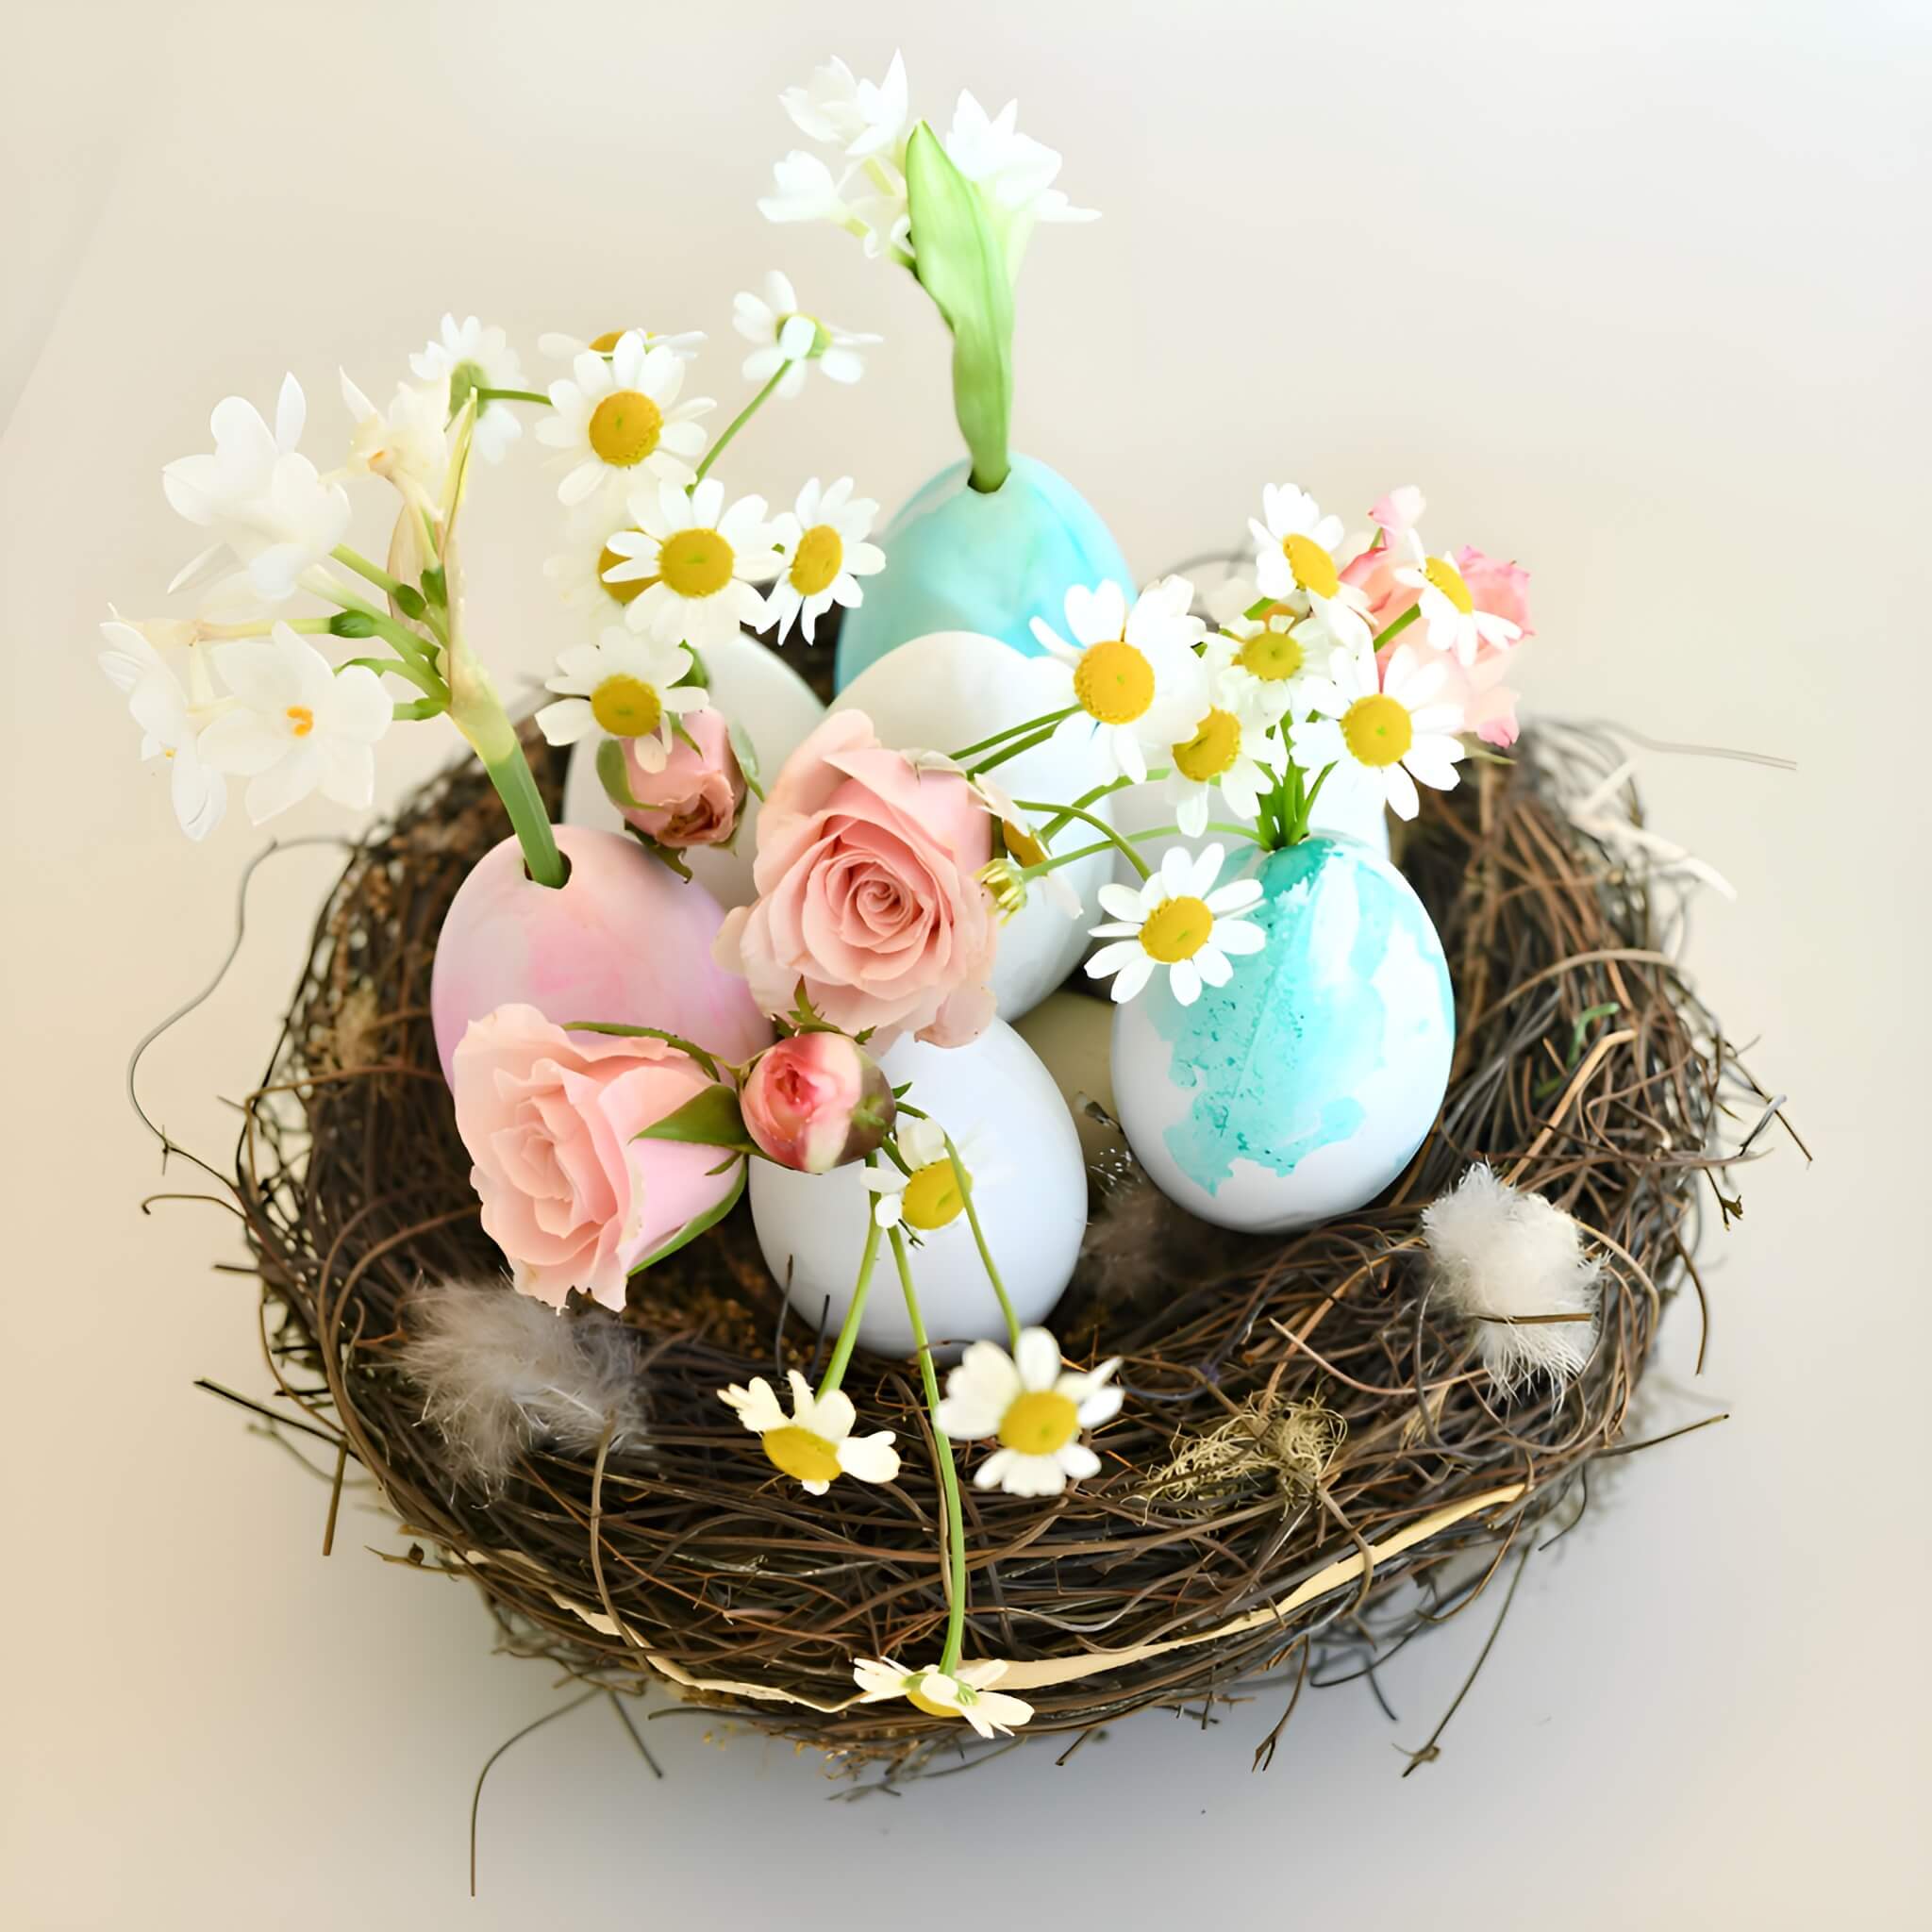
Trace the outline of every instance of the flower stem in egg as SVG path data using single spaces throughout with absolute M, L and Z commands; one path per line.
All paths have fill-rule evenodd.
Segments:
M 1016 800 L 1023 810 L 1045 812 L 1058 811 L 1085 822 L 1106 836 L 1107 840 L 1129 859 L 1144 882 L 1151 874 L 1151 869 L 1124 835 L 1119 833 L 1097 815 L 1079 807 L 1058 807 L 1051 802 L 1033 800 Z
M 1021 1325 L 993 1259 L 974 1204 L 972 1181 L 949 1133 L 943 1138 L 948 1158 L 980 1257 L 999 1303 L 1008 1329 L 1010 1347 L 1017 1357 L 1020 1342 Z
M 853 1297 L 816 1396 L 821 1401 L 839 1389 L 855 1347 L 875 1262 L 881 1233 L 877 1221 L 869 1210 L 867 1217 L 867 1232 Z M 876 1166 L 876 1155 L 867 1157 L 867 1167 Z

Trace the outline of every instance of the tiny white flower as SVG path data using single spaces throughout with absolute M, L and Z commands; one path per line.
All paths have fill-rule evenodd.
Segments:
M 644 475 L 672 484 L 690 483 L 705 438 L 695 420 L 714 407 L 708 397 L 678 402 L 686 364 L 668 347 L 648 348 L 641 332 L 628 331 L 608 356 L 587 349 L 574 359 L 572 376 L 550 384 L 551 411 L 537 426 L 538 439 L 559 452 L 566 468 L 558 486 L 558 497 L 567 507 L 580 504 L 601 491 L 632 491 Z
M 1273 790 L 1284 755 L 1271 720 L 1246 690 L 1218 686 L 1214 703 L 1202 714 L 1190 737 L 1174 741 L 1170 753 L 1171 771 L 1165 788 L 1182 834 L 1192 840 L 1202 836 L 1208 824 L 1214 793 L 1218 791 L 1237 818 L 1248 823 L 1257 819 L 1261 796 Z M 1212 676 L 1220 653 L 1203 654 Z
M 226 806 L 226 785 L 222 774 L 205 764 L 198 754 L 197 736 L 215 706 L 212 683 L 193 639 L 196 627 L 191 623 L 130 624 L 116 616 L 99 627 L 108 647 L 98 655 L 102 671 L 127 698 L 129 713 L 143 732 L 140 755 L 145 760 L 160 756 L 168 761 L 171 799 L 180 827 L 191 840 L 200 841 L 219 824 Z
M 1332 766 L 1324 786 L 1385 804 L 1402 819 L 1414 819 L 1419 808 L 1417 782 L 1440 790 L 1453 789 L 1459 779 L 1455 766 L 1467 754 L 1456 733 L 1463 721 L 1460 704 L 1442 701 L 1449 667 L 1441 657 L 1430 662 L 1407 644 L 1399 641 L 1382 667 L 1371 646 L 1334 654 L 1329 679 L 1318 683 L 1308 694 L 1315 720 L 1290 727 L 1293 758 L 1312 776 Z
M 774 271 L 766 275 L 763 296 L 740 291 L 734 298 L 734 328 L 756 346 L 741 366 L 744 379 L 762 385 L 782 368 L 784 372 L 774 393 L 781 399 L 795 396 L 804 386 L 809 365 L 816 364 L 829 379 L 845 384 L 857 383 L 864 372 L 860 349 L 881 341 L 878 336 L 848 332 L 800 309 L 793 285 L 781 272 Z
M 885 77 L 877 83 L 858 78 L 843 59 L 835 57 L 814 72 L 808 84 L 785 90 L 779 101 L 796 126 L 811 140 L 838 147 L 849 158 L 879 156 L 892 160 L 902 154 L 908 117 L 908 86 L 902 55 L 896 51 Z
M 1113 920 L 1091 929 L 1091 936 L 1110 941 L 1087 961 L 1085 970 L 1091 978 L 1113 976 L 1112 998 L 1119 1004 L 1135 997 L 1164 966 L 1174 996 L 1183 1007 L 1193 1004 L 1204 987 L 1225 986 L 1233 972 L 1231 958 L 1258 953 L 1266 943 L 1263 929 L 1238 915 L 1254 908 L 1263 895 L 1258 881 L 1243 877 L 1217 887 L 1224 851 L 1219 843 L 1207 846 L 1195 858 L 1178 845 L 1166 851 L 1159 868 L 1138 889 L 1108 882 L 1098 888 L 1099 902 Z
M 411 368 L 421 379 L 446 383 L 448 414 L 458 411 L 475 389 L 520 390 L 527 387 L 519 358 L 501 327 L 484 325 L 473 314 L 460 324 L 448 312 L 442 317 L 439 335 L 410 358 Z M 479 406 L 475 421 L 473 446 L 488 462 L 498 463 L 522 434 L 522 422 L 513 404 L 493 399 Z
M 251 822 L 258 825 L 319 790 L 335 802 L 354 809 L 366 808 L 374 796 L 374 747 L 392 723 L 392 705 L 375 672 L 361 665 L 334 670 L 326 658 L 283 623 L 277 623 L 270 638 L 232 641 L 212 646 L 215 669 L 238 704 L 213 719 L 200 734 L 198 749 L 202 760 L 219 771 L 249 778 L 245 801 Z
M 547 741 L 558 746 L 574 743 L 598 728 L 612 737 L 633 741 L 638 762 L 646 773 L 661 771 L 673 746 L 675 721 L 686 712 L 704 708 L 708 700 L 705 690 L 684 682 L 692 668 L 691 653 L 683 647 L 639 637 L 620 626 L 605 628 L 598 642 L 571 647 L 558 654 L 557 674 L 547 680 L 545 688 L 561 695 L 537 711 L 537 722 Z
M 963 1718 L 982 1740 L 1008 1734 L 1028 1722 L 1034 1713 L 1033 1707 L 1022 1699 L 991 1689 L 1009 1668 L 1003 1660 L 988 1659 L 959 1664 L 950 1674 L 932 1667 L 912 1670 L 892 1659 L 858 1659 L 854 1663 L 854 1679 L 861 1693 L 860 1701 L 870 1703 L 903 1697 L 929 1716 Z
M 625 333 L 635 333 L 641 337 L 646 349 L 666 348 L 687 362 L 694 358 L 706 339 L 703 331 L 662 333 L 641 327 L 633 330 L 608 330 L 587 341 L 558 332 L 545 332 L 538 337 L 539 352 L 552 359 L 573 364 L 577 357 L 587 352 L 608 357 L 614 353 Z
M 613 533 L 608 546 L 621 560 L 605 574 L 612 587 L 643 580 L 645 588 L 626 608 L 627 623 L 668 642 L 686 641 L 698 650 L 737 634 L 741 625 L 758 625 L 764 618 L 764 600 L 749 580 L 771 568 L 772 550 L 764 498 L 752 494 L 725 507 L 723 483 L 713 475 L 688 491 L 668 483 L 634 491 L 627 501 L 636 531 Z
M 1137 783 L 1145 781 L 1150 753 L 1164 758 L 1172 744 L 1187 735 L 1206 707 L 1206 671 L 1193 647 L 1206 628 L 1191 612 L 1191 588 L 1185 579 L 1170 575 L 1143 589 L 1130 610 L 1119 587 L 1109 581 L 1092 589 L 1074 586 L 1065 594 L 1065 616 L 1075 641 L 1070 645 L 1041 619 L 1032 620 L 1032 632 L 1046 652 L 1070 668 L 1074 710 L 1056 729 L 1056 740 L 1100 739 L 1114 771 Z
M 965 1204 L 946 1144 L 945 1129 L 932 1119 L 901 1114 L 892 1139 L 905 1168 L 885 1159 L 865 1166 L 864 1186 L 874 1194 L 874 1220 L 881 1229 L 903 1227 L 911 1231 L 914 1241 L 950 1225 L 962 1215 Z M 983 1154 L 975 1129 L 955 1141 L 970 1188 L 1003 1178 Z
M 1249 520 L 1256 545 L 1256 577 L 1261 595 L 1280 600 L 1297 616 L 1313 616 L 1337 644 L 1352 648 L 1369 639 L 1365 599 L 1358 588 L 1342 582 L 1334 553 L 1344 538 L 1341 518 L 1324 514 L 1312 497 L 1293 485 L 1268 485 L 1263 491 L 1263 521 Z
M 793 1411 L 788 1416 L 771 1384 L 759 1376 L 747 1387 L 735 1385 L 718 1391 L 719 1399 L 734 1410 L 744 1427 L 759 1436 L 764 1455 L 779 1472 L 801 1482 L 808 1493 L 822 1496 L 841 1474 L 871 1483 L 891 1483 L 899 1474 L 900 1461 L 891 1430 L 861 1437 L 852 1436 L 857 1415 L 851 1399 L 839 1390 L 816 1400 L 805 1376 L 794 1369 L 789 1374 Z
M 1412 562 L 1394 571 L 1395 581 L 1419 591 L 1419 612 L 1431 648 L 1453 653 L 1463 666 L 1473 666 L 1483 645 L 1505 650 L 1521 639 L 1521 627 L 1512 621 L 1475 607 L 1471 592 L 1455 560 L 1447 555 L 1427 556 L 1418 534 L 1411 528 L 1403 533 Z
M 783 643 L 794 620 L 799 620 L 807 643 L 813 642 L 816 620 L 835 604 L 850 608 L 863 602 L 858 577 L 874 575 L 885 568 L 885 553 L 867 540 L 879 508 L 874 500 L 852 498 L 853 479 L 844 476 L 824 490 L 815 476 L 801 489 L 792 511 L 781 512 L 771 524 L 769 536 L 779 575 L 765 600 L 764 622 L 777 624 L 777 641 Z
M 450 451 L 445 428 L 449 418 L 447 381 L 441 377 L 424 387 L 399 384 L 388 411 L 380 410 L 343 372 L 339 372 L 341 394 L 353 425 L 347 467 L 353 474 L 379 475 L 389 480 L 413 506 L 433 508 L 441 502 Z
M 776 223 L 826 221 L 841 226 L 850 226 L 857 218 L 845 195 L 853 177 L 853 170 L 837 178 L 820 157 L 796 149 L 774 165 L 774 194 L 760 198 L 757 206 L 767 220 Z
M 944 142 L 945 151 L 965 178 L 976 184 L 996 208 L 1008 215 L 1048 222 L 1078 222 L 1097 219 L 1097 211 L 1074 208 L 1063 192 L 1051 186 L 1062 163 L 1059 154 L 1016 129 L 1017 102 L 1008 102 L 997 116 L 989 116 L 971 92 L 961 92 Z
M 1062 1493 L 1069 1480 L 1093 1476 L 1101 1467 L 1100 1457 L 1079 1439 L 1081 1430 L 1099 1426 L 1118 1413 L 1124 1396 L 1111 1380 L 1120 1364 L 1116 1357 L 1087 1373 L 1067 1367 L 1053 1334 L 1038 1326 L 1021 1330 L 1015 1356 L 991 1341 L 974 1341 L 948 1375 L 946 1392 L 934 1416 L 938 1428 L 956 1441 L 994 1438 L 1000 1445 L 979 1467 L 974 1478 L 977 1488 L 1000 1487 L 1012 1495 L 1034 1497 Z

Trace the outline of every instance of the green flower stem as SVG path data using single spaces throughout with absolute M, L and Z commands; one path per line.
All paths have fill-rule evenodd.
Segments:
M 1040 865 L 1024 868 L 1021 875 L 1027 880 L 1037 878 L 1058 868 L 1116 848 L 1116 841 L 1108 839 L 1051 857 Z M 1230 823 L 1209 822 L 1203 830 L 1259 843 L 1258 835 L 1254 827 Z M 1169 824 L 1123 835 L 1135 843 L 1165 837 L 1186 836 L 1177 824 Z
M 991 1255 L 974 1201 L 970 1176 L 950 1136 L 945 1135 L 944 1141 L 956 1184 L 959 1190 L 979 1256 L 997 1298 L 1008 1327 L 1010 1347 L 1016 1356 L 1019 1348 L 1021 1325 Z
M 525 855 L 526 868 L 532 879 L 543 887 L 561 888 L 567 876 L 555 839 L 553 827 L 525 755 L 512 731 L 508 754 L 494 760 L 484 759 L 485 770 L 503 803 Z
M 401 581 L 347 544 L 340 544 L 331 553 L 335 559 L 384 591 L 386 595 L 391 596 L 404 588 Z
M 431 709 L 418 715 L 435 715 L 447 708 L 447 694 L 440 681 L 414 659 L 365 657 L 347 660 L 341 669 L 358 666 L 372 670 L 378 675 L 395 675 L 414 685 Z
M 229 625 L 198 624 L 195 641 L 218 641 L 270 636 L 276 625 L 282 625 L 300 635 L 325 635 L 330 633 L 332 620 L 325 618 L 298 618 L 294 619 L 264 619 L 260 621 Z
M 1132 781 L 1124 774 L 1093 788 L 1074 801 L 1074 808 L 1090 808 L 1100 799 L 1131 785 Z M 1068 823 L 1069 814 L 1066 808 L 1060 808 L 1056 818 L 1040 830 L 1038 835 L 1042 843 L 1049 843 Z M 1171 774 L 1166 767 L 1148 771 L 1146 782 L 1151 783 L 1167 778 Z
M 868 1193 L 868 1227 L 853 1297 L 816 1396 L 821 1401 L 840 1388 L 856 1345 L 858 1328 L 866 1302 L 882 1230 L 870 1209 L 873 1197 Z M 876 1156 L 867 1156 L 867 1168 L 876 1165 Z
M 791 365 L 784 361 L 762 388 L 727 425 L 696 467 L 694 482 L 702 481 L 719 457 L 739 432 L 773 393 Z
M 1035 731 L 1030 735 L 1009 742 L 969 768 L 968 776 L 980 775 L 1052 739 L 1058 724 L 1050 724 L 1045 727 Z
M 962 1509 L 951 1441 L 938 1424 L 940 1395 L 929 1343 L 914 1289 L 905 1240 L 899 1227 L 892 1227 L 890 1237 L 912 1330 L 932 1425 L 935 1459 L 945 1506 L 949 1575 L 949 1606 L 947 1630 L 939 1670 L 950 1676 L 959 1661 L 966 1603 L 966 1557 Z
M 1151 869 L 1124 835 L 1120 834 L 1096 815 L 1081 808 L 1072 807 L 1058 808 L 1048 802 L 1026 800 L 1016 800 L 1022 809 L 1032 811 L 1047 811 L 1059 810 L 1091 825 L 1105 836 L 1109 843 L 1125 856 L 1134 866 L 1144 882 L 1151 874 Z
M 549 406 L 552 399 L 544 392 L 523 390 L 478 387 L 472 391 L 477 399 L 479 407 L 492 401 L 516 401 L 535 403 Z
M 1299 842 L 1307 837 L 1309 821 L 1315 803 L 1327 777 L 1336 767 L 1332 762 L 1317 775 L 1312 786 L 1307 789 L 1291 836 L 1289 842 L 1293 843 Z
M 1374 638 L 1374 648 L 1377 651 L 1391 639 L 1416 621 L 1420 614 L 1419 603 L 1400 615 L 1384 630 Z
M 948 756 L 961 763 L 974 755 L 1025 733 L 1031 733 L 1056 724 L 1081 708 L 1076 705 L 1003 729 L 975 743 L 956 751 Z

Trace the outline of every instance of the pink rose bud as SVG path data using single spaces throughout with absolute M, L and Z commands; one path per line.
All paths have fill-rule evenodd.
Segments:
M 636 740 L 625 741 L 626 776 L 630 793 L 638 808 L 622 813 L 628 823 L 661 845 L 677 848 L 724 843 L 733 836 L 746 795 L 746 781 L 730 741 L 728 724 L 720 712 L 708 708 L 687 713 L 679 721 L 686 735 L 675 738 L 660 770 L 648 773 L 639 761 Z
M 864 1157 L 881 1146 L 897 1111 L 889 1079 L 874 1059 L 846 1035 L 828 1031 L 810 1031 L 781 1040 L 753 1061 L 739 1095 L 746 1127 L 755 1144 L 773 1161 L 800 1172 L 818 1174 Z

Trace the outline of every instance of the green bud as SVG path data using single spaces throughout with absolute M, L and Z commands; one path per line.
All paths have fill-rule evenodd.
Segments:
M 331 634 L 341 638 L 360 640 L 375 637 L 376 628 L 375 621 L 369 614 L 356 610 L 341 610 L 331 618 L 329 626 Z
M 423 571 L 421 577 L 422 590 L 429 601 L 440 607 L 445 607 L 447 603 L 446 576 L 443 567 L 438 566 Z
M 399 611 L 406 617 L 414 621 L 421 621 L 425 617 L 427 606 L 423 595 L 417 589 L 406 584 L 399 584 L 392 595 L 392 600 Z

